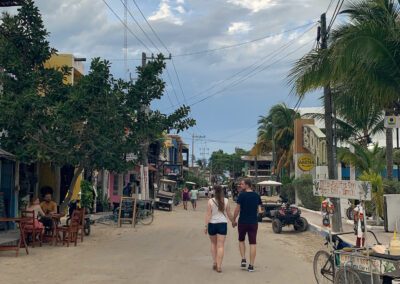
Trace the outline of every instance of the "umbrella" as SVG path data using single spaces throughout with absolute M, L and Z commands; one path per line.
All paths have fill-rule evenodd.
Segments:
M 256 184 L 259 185 L 263 185 L 274 186 L 278 186 L 282 185 L 282 183 L 270 180 L 266 180 L 268 181 L 263 181 Z

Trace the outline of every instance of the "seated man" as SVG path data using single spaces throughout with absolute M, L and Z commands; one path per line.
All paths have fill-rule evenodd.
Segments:
M 57 213 L 57 206 L 56 202 L 52 201 L 52 194 L 48 192 L 49 193 L 45 193 L 44 197 L 44 201 L 41 202 L 40 205 L 43 211 L 46 215 L 50 214 L 54 214 Z M 51 218 L 49 218 L 43 217 L 45 218 L 41 218 L 40 220 L 47 229 L 52 228 L 53 222 Z

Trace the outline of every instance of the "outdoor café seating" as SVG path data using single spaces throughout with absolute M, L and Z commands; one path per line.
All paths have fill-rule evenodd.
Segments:
M 63 245 L 67 243 L 67 247 L 73 242 L 75 246 L 77 245 L 78 233 L 81 220 L 82 213 L 80 211 L 76 210 L 75 210 L 72 215 L 72 216 L 68 225 L 64 226 L 59 226 L 55 228 L 55 229 L 56 247 L 60 241 Z
M 21 216 L 22 218 L 26 218 L 26 221 L 22 222 L 21 225 L 24 228 L 23 233 L 24 231 L 23 236 L 26 240 L 30 235 L 31 237 L 32 248 L 34 248 L 37 241 L 37 236 L 39 239 L 40 248 L 42 246 L 43 240 L 44 229 L 36 226 L 35 221 L 35 215 L 34 211 L 21 210 Z

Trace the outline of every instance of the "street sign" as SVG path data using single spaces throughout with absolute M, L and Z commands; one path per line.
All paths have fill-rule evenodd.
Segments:
M 132 153 L 128 153 L 127 155 L 126 153 L 126 160 L 127 162 L 132 161 L 138 160 L 136 159 L 138 158 L 136 154 Z
M 387 128 L 400 128 L 400 116 L 385 116 L 384 123 L 384 127 Z
M 362 200 L 372 200 L 372 186 L 370 182 L 362 181 L 335 180 L 313 180 L 313 191 L 315 196 L 321 196 L 335 198 L 342 198 Z

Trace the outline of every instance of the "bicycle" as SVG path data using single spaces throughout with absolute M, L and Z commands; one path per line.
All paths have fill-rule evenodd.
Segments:
M 362 248 L 353 248 L 342 240 L 338 235 L 353 234 L 355 233 L 351 232 L 345 232 L 347 233 L 334 234 L 330 237 L 328 234 L 326 237 L 327 242 L 325 244 L 330 250 L 330 252 L 323 250 L 318 251 L 314 257 L 313 264 L 314 275 L 316 280 L 318 284 L 326 283 L 343 284 L 361 284 L 363 283 L 357 271 L 351 267 L 341 267 L 335 271 L 336 263 L 335 255 L 334 251 L 341 250 L 353 251 L 362 250 Z M 377 244 L 381 244 L 377 239 L 375 234 L 373 232 L 369 231 L 374 237 L 377 243 Z
M 135 227 L 138 222 L 139 222 L 144 225 L 149 225 L 153 222 L 154 218 L 154 209 L 153 204 L 152 202 L 148 203 L 142 202 L 144 201 L 139 201 L 137 205 L 137 208 L 135 220 Z
M 105 225 L 111 225 L 113 226 L 117 224 L 118 218 L 116 214 L 114 213 L 112 214 L 103 216 L 99 218 L 94 222 L 97 223 Z

